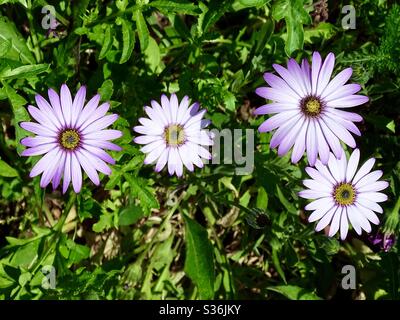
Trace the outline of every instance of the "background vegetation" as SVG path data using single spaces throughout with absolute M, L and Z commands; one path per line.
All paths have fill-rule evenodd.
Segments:
M 374 245 L 366 235 L 359 237 L 352 231 L 345 242 L 315 233 L 303 210 L 306 202 L 298 198 L 306 162 L 291 166 L 289 157 L 278 158 L 276 152 L 269 149 L 270 134 L 256 134 L 255 167 L 251 175 L 235 176 L 235 165 L 210 165 L 182 179 L 154 173 L 152 166 L 143 166 L 144 156 L 132 142 L 132 128 L 143 113 L 143 106 L 164 93 L 177 92 L 180 99 L 187 94 L 207 109 L 214 128 L 257 128 L 264 118 L 252 116 L 252 111 L 265 102 L 253 93 L 263 83 L 262 72 L 272 71 L 272 63 L 286 63 L 288 57 L 307 58 L 316 49 L 324 56 L 332 50 L 337 58 L 335 73 L 350 66 L 354 69 L 352 81 L 361 84 L 370 102 L 354 109 L 364 117 L 358 142 L 364 159 L 374 156 L 390 183 L 381 226 L 373 230 L 373 236 L 381 231 L 397 237 L 400 201 L 399 122 L 400 90 L 400 7 L 390 0 L 341 1 L 273 0 L 187 0 L 48 1 L 56 8 L 58 25 L 54 32 L 42 28 L 44 0 L 0 0 L 0 299 L 279 299 L 399 299 L 399 248 L 397 244 L 387 253 L 380 244 Z M 18 141 L 28 133 L 19 128 L 18 122 L 29 119 L 26 109 L 36 93 L 46 95 L 48 86 L 58 90 L 65 81 L 74 92 L 82 84 L 88 85 L 88 96 L 100 91 L 103 101 L 111 101 L 112 111 L 121 115 L 115 127 L 125 133 L 117 143 L 123 147 L 122 152 L 112 154 L 117 162 L 110 177 L 102 177 L 102 186 L 96 187 L 87 180 L 81 193 L 62 195 L 59 190 L 40 189 L 39 178 L 30 179 L 28 175 L 36 159 L 19 157 L 22 147 Z M 343 290 L 340 285 L 342 265 L 355 265 L 357 273 L 357 290 Z M 341 25 L 343 5 L 352 4 L 356 10 L 356 30 L 344 30 Z M 56 287 L 49 288 L 44 275 L 52 265 L 56 271 Z

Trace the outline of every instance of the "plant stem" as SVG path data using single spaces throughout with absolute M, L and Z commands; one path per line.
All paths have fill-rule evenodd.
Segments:
M 39 45 L 38 37 L 34 28 L 33 18 L 32 11 L 32 5 L 31 0 L 27 0 L 28 9 L 27 10 L 27 15 L 29 23 L 29 28 L 31 36 L 33 48 L 33 50 L 37 63 L 40 63 L 43 59 L 43 55 Z

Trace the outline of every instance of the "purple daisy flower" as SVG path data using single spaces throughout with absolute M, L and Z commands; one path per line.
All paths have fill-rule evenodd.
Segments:
M 360 130 L 352 123 L 362 121 L 362 117 L 357 114 L 341 110 L 338 108 L 349 108 L 363 104 L 368 101 L 368 97 L 355 94 L 362 88 L 357 84 L 345 84 L 352 75 L 352 68 L 347 68 L 331 79 L 335 61 L 335 56 L 330 52 L 323 63 L 319 52 L 314 52 L 311 67 L 306 59 L 302 60 L 301 67 L 293 58 L 288 61 L 287 69 L 274 63 L 274 68 L 280 77 L 270 73 L 264 73 L 264 79 L 270 87 L 262 87 L 255 89 L 258 95 L 273 102 L 260 107 L 254 111 L 256 115 L 271 114 L 276 114 L 261 124 L 259 128 L 259 132 L 267 132 L 277 129 L 270 142 L 272 148 L 278 147 L 278 155 L 283 156 L 293 147 L 291 158 L 293 163 L 298 163 L 306 150 L 309 164 L 314 167 L 318 154 L 323 164 L 327 164 L 331 149 L 337 158 L 340 158 L 342 149 L 340 140 L 354 149 L 357 145 L 350 132 L 361 136 Z
M 350 222 L 354 229 L 360 236 L 363 228 L 368 234 L 371 230 L 370 221 L 374 224 L 379 224 L 379 220 L 374 211 L 382 214 L 383 210 L 377 202 L 382 202 L 387 200 L 387 196 L 379 192 L 389 186 L 388 181 L 378 181 L 384 173 L 380 170 L 370 172 L 375 162 L 374 158 L 367 160 L 357 172 L 360 155 L 359 149 L 355 149 L 347 162 L 345 154 L 338 160 L 332 153 L 329 158 L 328 165 L 324 166 L 319 159 L 316 162 L 316 168 L 307 167 L 306 171 L 311 178 L 303 181 L 304 185 L 310 189 L 299 192 L 299 196 L 308 199 L 317 199 L 306 206 L 304 209 L 314 211 L 308 218 L 309 222 L 319 221 L 316 227 L 316 231 L 320 231 L 330 224 L 329 236 L 334 236 L 340 228 L 341 239 L 346 239 Z
M 70 91 L 66 84 L 61 85 L 60 97 L 53 89 L 48 89 L 49 102 L 40 95 L 36 95 L 35 98 L 38 108 L 28 105 L 28 111 L 37 122 L 23 122 L 19 125 L 24 129 L 35 134 L 35 137 L 27 137 L 21 140 L 22 144 L 28 148 L 22 152 L 22 156 L 33 156 L 44 155 L 36 164 L 30 173 L 30 178 L 42 174 L 40 185 L 44 189 L 51 181 L 54 189 L 58 187 L 63 176 L 63 193 L 66 192 L 71 181 L 76 193 L 80 192 L 82 185 L 82 168 L 93 183 L 98 186 L 100 182 L 97 171 L 110 176 L 111 170 L 106 163 L 115 164 L 113 158 L 102 149 L 121 151 L 120 147 L 108 141 L 122 136 L 122 132 L 117 130 L 103 130 L 117 120 L 118 114 L 105 115 L 109 108 L 109 103 L 104 103 L 99 106 L 100 94 L 95 95 L 85 106 L 86 86 L 81 86 L 73 100 Z
M 210 134 L 205 128 L 210 124 L 210 120 L 203 119 L 206 109 L 199 110 L 199 103 L 196 102 L 189 106 L 189 97 L 185 96 L 179 104 L 176 94 L 172 94 L 169 100 L 166 95 L 161 95 L 161 105 L 152 99 L 151 103 L 151 107 L 147 106 L 144 108 L 149 118 L 140 118 L 139 121 L 142 125 L 134 127 L 134 131 L 143 135 L 135 138 L 133 142 L 145 145 L 140 150 L 147 154 L 144 163 L 148 164 L 156 162 L 155 171 L 160 172 L 168 162 L 168 171 L 170 175 L 176 174 L 179 178 L 183 173 L 183 165 L 190 171 L 194 171 L 194 164 L 201 169 L 204 165 L 202 159 L 211 159 L 211 155 L 208 148 L 213 142 Z

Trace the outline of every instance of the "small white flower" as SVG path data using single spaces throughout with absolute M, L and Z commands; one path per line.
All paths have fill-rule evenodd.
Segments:
M 320 231 L 330 224 L 329 232 L 329 236 L 334 236 L 340 230 L 340 236 L 343 241 L 346 237 L 350 223 L 359 236 L 363 228 L 368 234 L 371 230 L 370 221 L 374 224 L 379 224 L 379 220 L 374 211 L 382 214 L 383 210 L 377 202 L 382 202 L 387 200 L 387 196 L 379 191 L 385 189 L 389 185 L 387 181 L 378 181 L 384 173 L 380 170 L 370 172 L 375 162 L 374 158 L 367 160 L 357 172 L 360 155 L 359 149 L 355 149 L 350 157 L 348 163 L 344 153 L 339 160 L 331 153 L 329 158 L 328 165 L 324 166 L 318 159 L 316 162 L 316 168 L 307 167 L 306 171 L 311 178 L 303 181 L 304 185 L 310 189 L 299 192 L 299 196 L 308 199 L 317 199 L 306 206 L 305 209 L 313 211 L 309 218 L 309 222 L 319 221 L 316 227 L 316 231 Z
M 161 95 L 161 105 L 155 101 L 151 101 L 151 107 L 146 106 L 145 111 L 149 118 L 140 118 L 139 121 L 142 125 L 134 127 L 134 131 L 143 135 L 135 138 L 134 143 L 143 144 L 141 151 L 147 154 L 144 163 L 148 164 L 156 162 L 155 171 L 160 172 L 168 162 L 168 171 L 170 175 L 176 174 L 180 178 L 183 173 L 183 165 L 190 171 L 194 171 L 194 164 L 201 169 L 204 165 L 201 158 L 207 159 L 211 159 L 211 155 L 207 147 L 213 143 L 210 133 L 205 128 L 210 124 L 210 120 L 204 119 L 205 109 L 199 111 L 199 103 L 196 102 L 189 106 L 189 97 L 185 96 L 179 104 L 176 94 L 172 94 L 169 100 L 166 95 Z

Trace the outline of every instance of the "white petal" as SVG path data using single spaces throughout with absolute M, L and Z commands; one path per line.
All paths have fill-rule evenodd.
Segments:
M 326 197 L 324 198 L 318 199 L 312 202 L 305 206 L 305 210 L 316 210 L 319 208 L 325 207 L 326 208 L 330 208 L 332 207 L 334 203 L 332 197 Z
M 359 149 L 355 149 L 351 155 L 348 162 L 346 173 L 346 180 L 347 182 L 351 182 L 357 169 L 360 157 L 360 153 Z
M 345 207 L 342 211 L 342 213 L 340 223 L 340 236 L 342 240 L 346 240 L 345 239 L 348 233 L 348 225 L 347 210 Z
M 357 203 L 355 203 L 356 208 L 363 214 L 365 218 L 372 222 L 373 224 L 378 225 L 379 223 L 379 219 L 373 211 L 360 205 Z M 369 232 L 371 231 L 366 231 Z
M 359 199 L 365 199 L 370 200 L 376 202 L 383 202 L 387 200 L 388 199 L 387 195 L 379 192 L 368 192 L 364 193 L 361 193 L 357 195 Z
M 356 201 L 356 202 L 360 204 L 361 206 L 379 213 L 383 213 L 383 210 L 381 206 L 375 202 L 365 198 L 362 198 L 358 197 Z
M 354 185 L 358 189 L 362 188 L 366 186 L 374 183 L 382 177 L 383 173 L 381 170 L 377 170 L 367 174 L 356 182 Z M 378 190 L 377 190 L 375 191 L 380 191 Z
M 352 181 L 353 184 L 355 184 L 363 177 L 370 172 L 375 162 L 375 160 L 376 159 L 372 158 L 368 160 L 363 164 L 354 177 Z
M 333 207 L 323 216 L 316 226 L 315 229 L 317 232 L 322 230 L 323 229 L 327 226 L 328 226 L 332 219 L 335 212 L 336 212 L 337 208 L 335 207 Z
M 325 197 L 329 197 L 330 195 L 330 193 L 321 191 L 309 190 L 303 190 L 298 193 L 299 196 L 306 199 L 316 199 Z
M 390 184 L 386 181 L 377 181 L 377 182 L 369 184 L 357 189 L 358 192 L 375 192 L 380 191 L 386 189 L 389 185 Z
M 317 209 L 309 216 L 308 220 L 309 222 L 313 222 L 319 220 L 330 210 L 335 206 L 336 207 L 332 201 L 332 205 L 330 206 L 323 206 Z
M 315 191 L 330 193 L 333 191 L 331 186 L 320 182 L 321 181 L 317 181 L 310 179 L 305 179 L 307 180 L 303 180 L 303 183 L 306 187 Z
M 341 166 L 339 165 L 339 161 L 341 160 L 337 160 L 335 156 L 332 153 L 329 158 L 328 164 L 329 170 L 331 173 L 334 179 L 338 182 L 343 182 L 343 179 L 341 179 L 343 175 L 341 170 Z
M 342 215 L 342 211 L 345 209 L 341 207 L 337 207 L 337 209 L 334 214 L 329 230 L 329 237 L 333 237 L 338 231 L 340 227 L 340 220 Z
M 335 180 L 332 177 L 328 171 L 329 177 L 326 177 L 319 171 L 314 168 L 308 167 L 306 167 L 305 171 L 306 169 L 307 174 L 319 183 L 323 184 L 326 186 L 331 188 L 332 189 L 334 184 L 336 184 Z
M 359 214 L 354 206 L 348 206 L 347 209 L 348 216 L 350 223 L 351 224 L 358 235 L 361 235 L 362 232 L 361 227 L 361 223 L 359 218 Z

